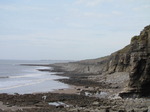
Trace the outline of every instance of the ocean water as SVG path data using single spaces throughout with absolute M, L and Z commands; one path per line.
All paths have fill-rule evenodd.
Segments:
M 39 69 L 53 69 L 49 67 L 37 66 L 24 66 L 20 64 L 50 64 L 55 63 L 60 61 L 35 61 L 17 60 L 0 60 L 0 93 L 5 93 L 12 94 L 16 93 L 23 94 L 34 93 L 45 92 L 49 92 L 58 89 L 68 88 L 68 85 L 54 80 L 57 79 L 68 78 L 55 75 L 57 73 L 51 72 L 43 72 L 36 70 Z

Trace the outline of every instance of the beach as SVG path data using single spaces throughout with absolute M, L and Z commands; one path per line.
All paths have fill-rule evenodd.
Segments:
M 105 82 L 95 82 L 94 76 L 96 79 L 97 75 L 93 75 L 87 74 L 78 75 L 75 73 L 68 72 L 61 70 L 61 68 L 52 66 L 54 67 L 52 70 L 53 72 L 58 70 L 62 74 L 56 74 L 59 76 L 66 76 L 70 78 L 66 79 L 59 79 L 60 82 L 66 83 L 70 85 L 69 88 L 63 89 L 56 89 L 55 91 L 49 92 L 38 93 L 26 94 L 18 94 L 12 95 L 4 94 L 0 94 L 0 102 L 1 100 L 0 107 L 2 112 L 14 111 L 19 112 L 72 112 L 147 112 L 149 108 L 150 103 L 150 99 L 148 98 L 139 98 L 141 99 L 133 98 L 127 98 L 123 99 L 117 95 L 117 92 L 120 91 L 121 87 L 112 86 L 110 83 Z

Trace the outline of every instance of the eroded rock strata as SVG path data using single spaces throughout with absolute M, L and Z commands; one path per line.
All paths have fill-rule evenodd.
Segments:
M 113 53 L 109 56 L 104 57 L 96 59 L 85 60 L 76 62 L 66 63 L 59 64 L 55 64 L 55 66 L 59 66 L 62 69 L 69 72 L 73 72 L 83 74 L 95 74 L 99 75 L 106 74 L 111 74 L 117 72 L 125 72 L 129 73 L 129 82 L 127 86 L 122 93 L 120 93 L 121 96 L 125 96 L 129 97 L 129 96 L 133 97 L 148 96 L 150 95 L 150 87 L 149 89 L 150 81 L 150 25 L 148 26 L 146 26 L 143 31 L 141 31 L 140 35 L 136 36 L 135 36 L 131 39 L 131 43 L 124 48 L 114 53 Z
M 142 32 L 141 32 L 139 36 L 135 36 L 132 38 L 129 51 L 130 51 L 130 59 L 129 63 L 130 69 L 129 73 L 130 79 L 128 86 L 125 92 L 122 94 L 120 95 L 125 95 L 130 93 L 131 95 L 144 96 L 149 96 L 150 94 L 150 61 L 150 26 L 146 26 Z

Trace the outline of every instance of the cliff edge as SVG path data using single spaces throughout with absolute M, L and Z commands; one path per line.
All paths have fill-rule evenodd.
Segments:
M 76 62 L 64 63 L 55 64 L 55 66 L 59 66 L 62 69 L 69 72 L 72 72 L 80 74 L 92 74 L 103 75 L 110 74 L 110 75 L 117 72 L 124 72 L 129 73 L 129 80 L 127 86 L 128 87 L 125 87 L 123 92 L 120 93 L 120 96 L 125 97 L 136 97 L 149 96 L 150 94 L 150 86 L 149 88 L 150 82 L 150 25 L 144 28 L 138 36 L 134 36 L 131 40 L 130 44 L 125 47 L 122 49 L 116 52 L 111 54 L 110 56 L 102 57 L 103 58 L 85 60 Z

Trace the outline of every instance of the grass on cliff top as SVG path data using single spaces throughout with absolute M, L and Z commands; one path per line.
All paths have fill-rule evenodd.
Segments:
M 138 36 L 136 36 L 132 37 L 131 42 L 135 41 L 142 42 L 140 41 L 147 39 L 145 37 L 149 36 L 148 35 L 149 30 L 150 32 L 150 25 L 149 25 L 145 27 L 144 26 L 144 30 L 140 32 L 144 34 L 141 35 L 141 34 Z
M 130 45 L 125 46 L 123 49 L 122 49 L 117 52 L 119 53 L 127 53 L 130 49 Z
M 140 42 L 144 40 L 146 40 L 147 35 L 146 34 L 144 35 L 140 36 L 142 35 L 132 37 L 131 42 L 131 43 L 135 41 Z
M 131 42 L 137 41 L 138 42 L 142 42 L 140 41 L 144 40 L 146 39 L 144 37 L 146 36 L 134 36 L 133 38 L 132 36 Z
M 139 40 L 139 36 L 134 36 L 133 38 L 132 36 L 131 42 L 138 40 Z

